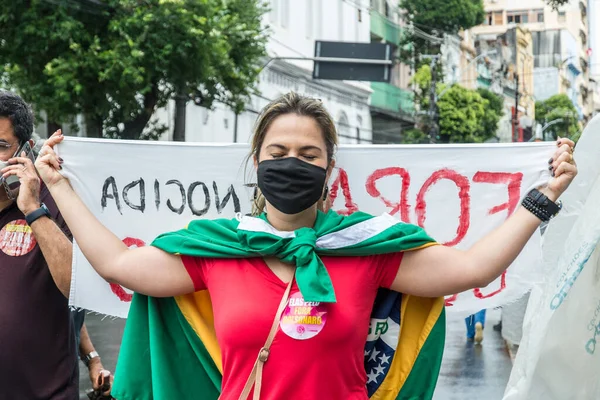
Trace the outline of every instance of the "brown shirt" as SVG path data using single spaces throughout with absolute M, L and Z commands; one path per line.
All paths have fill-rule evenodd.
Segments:
M 40 248 L 30 228 L 26 223 L 23 215 L 14 202 L 12 205 L 0 212 L 0 400 L 8 399 L 49 400 L 78 399 L 78 362 L 76 352 L 74 331 L 67 300 L 56 287 Z M 70 234 L 54 202 L 46 188 L 42 186 L 41 201 L 45 203 L 57 224 L 70 238 Z

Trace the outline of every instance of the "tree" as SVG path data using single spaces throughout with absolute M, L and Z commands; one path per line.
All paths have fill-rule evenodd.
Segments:
M 481 143 L 493 136 L 487 132 L 482 132 L 481 128 L 489 102 L 480 95 L 477 91 L 467 89 L 459 85 L 452 85 L 447 91 L 438 101 L 440 137 L 442 142 L 449 143 Z
M 407 22 L 411 23 L 425 30 L 435 29 L 441 32 L 456 33 L 463 29 L 468 29 L 484 22 L 485 14 L 483 0 L 400 0 L 400 7 L 406 11 Z
M 439 131 L 439 141 L 447 143 L 481 143 L 495 136 L 498 124 L 503 112 L 503 98 L 485 89 L 471 90 L 458 85 L 448 86 L 438 83 L 436 87 Z M 413 75 L 412 82 L 415 87 L 415 102 L 421 116 L 418 121 L 416 130 L 406 131 L 403 136 L 403 143 L 423 143 L 428 136 L 425 132 L 429 132 L 432 123 L 431 116 L 426 113 L 430 102 L 429 95 L 432 83 L 431 70 L 428 65 L 424 65 Z
M 189 99 L 209 108 L 216 101 L 224 102 L 239 111 L 254 91 L 254 84 L 258 76 L 260 61 L 265 54 L 266 33 L 261 24 L 264 7 L 261 0 L 107 0 L 102 3 L 89 0 L 32 0 L 28 2 L 0 0 L 3 12 L 0 16 L 0 55 L 6 64 L 5 79 L 39 109 L 44 109 L 51 121 L 64 122 L 78 115 L 84 115 L 88 136 L 107 136 L 134 139 L 146 137 L 150 119 L 156 109 L 166 105 L 169 99 L 176 98 L 179 107 L 184 107 Z M 182 131 L 179 119 L 178 131 L 180 140 Z
M 478 88 L 477 91 L 482 98 L 488 101 L 482 121 L 479 136 L 491 138 L 491 137 L 495 136 L 498 129 L 498 124 L 504 113 L 504 100 L 501 96 L 496 94 L 485 88 Z
M 428 134 L 419 129 L 410 129 L 402 131 L 401 143 L 406 144 L 426 144 L 430 143 L 430 138 Z
M 456 34 L 461 30 L 468 29 L 484 22 L 485 10 L 482 0 L 400 0 L 400 8 L 404 10 L 406 22 L 429 34 L 439 37 L 444 33 Z M 412 65 L 418 65 L 419 55 L 424 54 L 439 54 L 439 45 L 434 44 L 418 35 L 406 30 L 401 38 L 400 49 L 400 57 L 403 61 Z
M 557 123 L 548 127 L 544 132 L 545 138 L 557 139 L 558 136 L 568 137 L 572 137 L 580 131 L 580 127 L 578 121 L 578 114 L 576 109 L 572 102 L 566 94 L 559 94 L 551 97 L 544 101 L 539 101 L 535 103 L 535 119 L 538 124 L 544 126 L 550 122 L 562 119 L 562 122 Z
M 547 4 L 551 6 L 554 9 L 552 10 L 556 10 L 561 6 L 569 3 L 569 0 L 546 0 Z

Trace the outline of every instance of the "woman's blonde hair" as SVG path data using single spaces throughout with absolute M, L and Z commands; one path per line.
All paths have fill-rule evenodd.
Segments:
M 305 96 L 300 95 L 294 92 L 290 92 L 274 100 L 264 107 L 257 120 L 254 127 L 250 153 L 248 156 L 248 160 L 254 157 L 260 162 L 259 158 L 260 150 L 265 138 L 267 132 L 270 126 L 277 117 L 288 114 L 293 114 L 310 117 L 314 119 L 320 127 L 326 146 L 328 165 L 333 159 L 337 144 L 337 134 L 335 125 L 333 119 L 320 100 Z M 259 189 L 255 188 L 256 195 L 254 198 L 252 208 L 252 215 L 258 215 L 263 212 L 265 205 L 265 200 Z

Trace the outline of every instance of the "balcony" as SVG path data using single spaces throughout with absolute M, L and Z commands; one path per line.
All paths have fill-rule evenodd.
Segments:
M 371 33 L 381 38 L 390 43 L 397 45 L 399 45 L 402 31 L 401 27 L 395 23 L 391 21 L 384 15 L 374 10 L 370 10 L 370 29 Z
M 371 88 L 373 92 L 371 95 L 371 106 L 385 110 L 395 112 L 406 114 L 414 114 L 414 97 L 412 92 L 408 90 L 402 89 L 387 83 L 377 82 L 371 82 Z

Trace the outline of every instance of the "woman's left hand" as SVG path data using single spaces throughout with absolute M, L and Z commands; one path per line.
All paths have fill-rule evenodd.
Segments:
M 556 201 L 561 194 L 567 189 L 577 174 L 578 170 L 573 155 L 574 142 L 569 139 L 559 137 L 557 141 L 558 148 L 553 156 L 549 161 L 549 168 L 553 176 L 544 192 L 552 201 Z

